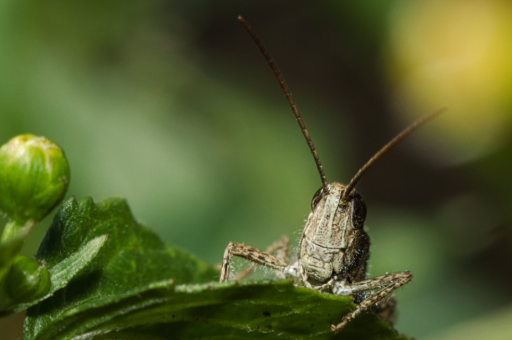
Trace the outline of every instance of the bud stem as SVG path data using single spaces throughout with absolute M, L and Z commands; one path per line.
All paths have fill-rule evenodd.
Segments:
M 6 242 L 14 238 L 23 233 L 25 233 L 25 235 L 28 235 L 32 227 L 35 225 L 36 221 L 32 219 L 29 219 L 26 223 L 22 225 L 17 223 L 15 220 L 10 220 L 6 225 L 2 233 L 0 240 L 1 243 Z

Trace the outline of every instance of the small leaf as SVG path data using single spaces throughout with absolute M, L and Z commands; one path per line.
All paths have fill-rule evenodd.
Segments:
M 25 340 L 106 339 L 248 339 L 256 338 L 277 339 L 333 339 L 404 340 L 409 338 L 399 334 L 389 325 L 366 313 L 352 321 L 337 336 L 330 333 L 330 324 L 339 322 L 346 313 L 354 308 L 351 298 L 325 294 L 304 288 L 295 288 L 288 279 L 276 282 L 204 283 L 218 279 L 218 273 L 205 263 L 182 251 L 168 248 L 152 233 L 134 220 L 125 201 L 118 199 L 110 199 L 98 204 L 87 198 L 79 204 L 72 198 L 61 208 L 52 224 L 36 257 L 54 267 L 76 252 L 85 243 L 99 235 L 109 234 L 109 239 L 101 251 L 73 281 L 50 297 L 27 311 L 24 336 Z
M 49 271 L 50 277 L 49 276 L 50 285 L 49 289 L 42 297 L 37 295 L 33 296 L 29 301 L 23 301 L 24 303 L 18 299 L 12 298 L 12 293 L 5 296 L 0 307 L 0 315 L 5 316 L 24 310 L 53 295 L 58 290 L 64 287 L 77 275 L 82 271 L 97 254 L 108 238 L 105 234 L 95 238 L 89 242 L 77 252 L 52 267 Z M 6 282 L 6 288 L 10 288 L 11 291 L 23 282 L 11 277 L 10 272 Z
M 107 235 L 96 237 L 96 238 L 90 241 L 76 253 L 60 262 L 51 268 L 50 277 L 51 286 L 47 294 L 42 297 L 23 304 L 19 304 L 13 307 L 14 312 L 19 312 L 26 309 L 51 296 L 58 290 L 64 287 L 78 274 L 85 268 L 98 253 L 108 239 Z

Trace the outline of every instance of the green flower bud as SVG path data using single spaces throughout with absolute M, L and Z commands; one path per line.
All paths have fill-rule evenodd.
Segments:
M 44 137 L 25 134 L 13 138 L 0 148 L 0 209 L 18 225 L 22 225 L 31 220 L 39 221 L 43 218 L 63 199 L 70 180 L 70 169 L 66 158 L 62 150 L 55 144 Z
M 49 292 L 51 283 L 50 280 L 50 276 L 46 265 L 26 256 L 19 256 L 13 263 L 7 276 L 6 283 L 6 290 L 9 296 L 14 300 L 18 302 L 29 302 L 40 298 L 44 296 Z

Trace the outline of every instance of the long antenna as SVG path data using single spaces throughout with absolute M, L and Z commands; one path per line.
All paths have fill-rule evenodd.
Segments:
M 393 147 L 420 127 L 434 118 L 439 115 L 446 110 L 446 108 L 442 108 L 426 116 L 417 120 L 410 125 L 406 128 L 394 138 L 383 147 L 365 164 L 359 170 L 346 187 L 346 188 L 341 199 L 342 201 L 346 201 L 357 183 L 366 171 L 382 156 L 386 153 Z
M 296 105 L 292 97 L 292 95 L 282 74 L 259 37 L 251 26 L 242 16 L 238 16 L 238 20 L 242 23 L 247 31 L 254 41 L 266 60 L 278 81 L 280 86 L 284 93 L 293 113 L 295 116 L 309 147 L 314 158 L 322 181 L 324 194 L 329 193 L 326 177 L 320 159 L 306 127 L 299 113 Z

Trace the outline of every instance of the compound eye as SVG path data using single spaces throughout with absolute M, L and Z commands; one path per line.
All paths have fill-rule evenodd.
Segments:
M 353 227 L 357 229 L 361 229 L 363 228 L 366 215 L 367 212 L 366 205 L 362 197 L 356 191 L 352 196 L 352 221 Z
M 312 211 L 314 211 L 314 210 L 320 201 L 321 201 L 322 197 L 323 187 L 321 187 L 314 195 L 312 199 L 311 204 Z

